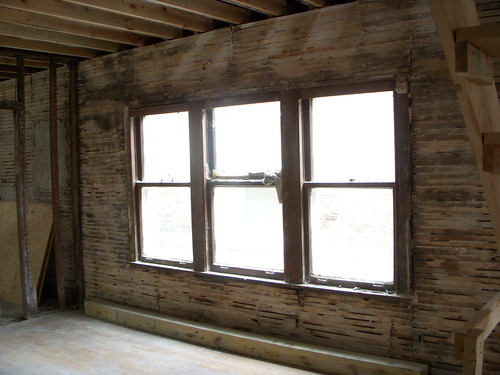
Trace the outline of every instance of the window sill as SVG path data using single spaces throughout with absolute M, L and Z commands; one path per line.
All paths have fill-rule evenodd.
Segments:
M 362 289 L 336 287 L 328 285 L 310 284 L 294 284 L 288 283 L 282 280 L 269 279 L 256 277 L 222 273 L 210 271 L 204 272 L 199 272 L 184 268 L 140 261 L 130 261 L 131 267 L 150 268 L 158 269 L 158 271 L 170 274 L 175 273 L 187 273 L 201 278 L 205 281 L 218 283 L 230 280 L 251 284 L 257 284 L 277 287 L 279 288 L 296 290 L 305 292 L 309 291 L 323 293 L 321 292 L 357 297 L 367 300 L 373 299 L 398 304 L 405 306 L 412 304 L 415 297 L 414 295 L 406 295 Z

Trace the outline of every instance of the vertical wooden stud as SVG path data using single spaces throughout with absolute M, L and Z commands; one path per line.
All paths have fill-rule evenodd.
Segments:
M 66 303 L 65 298 L 64 279 L 63 274 L 61 232 L 61 214 L 60 199 L 58 157 L 57 100 L 57 69 L 56 60 L 50 60 L 49 79 L 49 101 L 50 123 L 50 145 L 51 167 L 52 206 L 54 237 L 54 254 L 56 273 L 56 278 L 58 301 L 61 308 L 65 307 Z
M 30 262 L 30 258 L 27 236 L 25 189 L 26 148 L 25 129 L 25 110 L 24 65 L 24 55 L 17 55 L 17 71 L 16 75 L 17 93 L 17 101 L 21 104 L 21 108 L 14 111 L 15 135 L 14 134 L 15 145 L 16 197 L 19 253 L 20 259 L 21 283 L 23 306 L 23 318 L 28 319 L 37 313 L 37 302 L 36 293 L 32 278 Z
M 69 90 L 69 106 L 70 128 L 71 158 L 71 175 L 72 197 L 72 214 L 73 236 L 74 249 L 75 269 L 75 276 L 77 288 L 77 299 L 79 304 L 83 304 L 85 296 L 84 289 L 83 266 L 82 244 L 81 223 L 81 209 L 80 186 L 80 162 L 78 110 L 78 89 L 77 85 L 78 73 L 78 62 L 73 62 L 69 64 L 70 73 Z

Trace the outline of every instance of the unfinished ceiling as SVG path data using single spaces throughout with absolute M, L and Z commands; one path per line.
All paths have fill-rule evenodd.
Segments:
M 16 55 L 20 52 L 27 53 L 25 62 L 27 74 L 48 68 L 48 56 L 56 57 L 60 63 L 69 58 L 81 60 L 173 39 L 264 19 L 286 15 L 337 4 L 350 2 L 355 0 L 158 0 L 0 0 L 0 80 L 15 78 Z

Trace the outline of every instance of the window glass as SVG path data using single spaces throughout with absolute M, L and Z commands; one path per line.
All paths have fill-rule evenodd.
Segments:
M 310 224 L 311 272 L 315 276 L 339 279 L 378 282 L 392 282 L 394 273 L 393 216 L 393 189 L 387 188 L 313 188 L 310 197 Z
M 393 92 L 367 93 L 316 98 L 312 100 L 311 152 L 312 164 L 312 180 L 324 182 L 394 182 L 394 135 Z
M 221 175 L 238 176 L 258 172 L 273 172 L 281 170 L 280 109 L 279 101 L 214 108 L 213 112 L 214 116 L 214 141 L 215 157 L 214 164 L 216 172 Z
M 213 219 L 215 247 L 214 264 L 233 267 L 283 271 L 283 230 L 282 211 L 275 188 L 262 187 L 219 187 L 214 188 L 213 209 Z
M 142 256 L 148 258 L 192 262 L 193 258 L 192 252 L 191 213 L 191 196 L 189 187 L 142 187 L 141 192 L 142 242 Z
M 188 112 L 178 112 L 176 113 L 170 113 L 154 115 L 148 115 L 143 118 L 142 130 L 143 152 L 143 181 L 172 182 L 190 182 L 190 176 L 189 127 Z

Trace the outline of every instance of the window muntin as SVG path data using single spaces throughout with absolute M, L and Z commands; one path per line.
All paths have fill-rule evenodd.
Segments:
M 389 88 L 387 84 L 369 86 L 368 93 L 355 94 L 360 86 L 348 89 L 349 95 L 342 95 L 342 89 L 334 88 L 332 98 L 383 96 L 390 98 L 385 107 L 386 131 L 373 118 L 380 105 L 367 106 L 364 112 L 369 113 L 369 121 L 350 123 L 346 132 L 333 126 L 342 123 L 340 115 L 330 113 L 333 107 L 327 88 L 300 91 L 299 95 L 282 94 L 282 102 L 271 103 L 278 109 L 276 114 L 250 118 L 252 112 L 262 114 L 258 107 L 267 102 L 253 102 L 249 95 L 241 101 L 236 98 L 189 103 L 189 133 L 191 149 L 191 177 L 194 169 L 196 178 L 190 183 L 186 173 L 163 173 L 158 177 L 146 174 L 148 181 L 141 177 L 144 155 L 140 137 L 132 136 L 136 158 L 135 178 L 138 234 L 142 236 L 141 189 L 159 186 L 173 188 L 191 188 L 193 223 L 192 236 L 198 246 L 187 256 L 191 243 L 185 230 L 184 253 L 172 253 L 163 260 L 153 252 L 141 250 L 143 240 L 139 237 L 137 244 L 141 260 L 186 267 L 202 272 L 206 270 L 287 280 L 291 282 L 338 285 L 371 289 L 409 291 L 408 267 L 399 263 L 408 261 L 408 224 L 410 208 L 407 204 L 409 155 L 399 152 L 395 161 L 394 149 L 408 149 L 406 95 L 390 92 L 380 92 L 372 87 Z M 283 217 L 262 229 L 247 214 L 253 212 L 266 218 L 279 216 L 278 212 L 300 218 L 304 224 L 304 258 L 296 251 L 305 267 L 303 277 L 295 266 L 290 278 L 290 259 L 282 243 L 292 243 Z M 281 185 L 281 157 L 287 158 L 294 153 L 303 165 L 305 180 L 287 177 L 282 190 L 285 195 L 290 183 L 299 184 L 304 192 L 303 203 L 291 204 L 296 208 L 284 210 L 272 197 L 277 193 L 274 185 Z M 340 221 L 330 223 L 338 212 L 330 207 L 334 200 L 357 203 L 364 215 L 361 220 L 341 214 Z M 263 191 L 271 204 L 265 205 L 266 199 L 257 198 L 273 214 L 269 214 L 251 199 L 241 198 L 241 191 Z M 382 227 L 382 239 L 372 240 L 368 232 L 350 244 L 348 239 L 365 227 Z M 289 143 L 290 129 L 298 127 L 297 134 L 305 132 L 304 154 L 297 146 L 301 142 Z M 367 162 L 377 158 L 378 162 L 367 171 L 359 167 L 362 163 L 349 163 L 357 153 Z M 272 238 L 267 234 L 257 240 L 274 244 L 267 248 L 254 246 L 255 233 L 263 233 L 271 227 Z M 335 240 L 349 243 L 342 253 L 329 238 L 339 231 L 345 236 Z M 298 98 L 296 108 L 303 111 L 302 123 L 293 116 L 280 117 L 295 110 L 291 98 Z M 343 139 L 335 150 L 321 143 L 326 138 Z M 339 159 L 348 164 L 348 173 L 335 171 L 332 167 L 338 165 Z M 374 254 L 383 254 L 384 263 L 370 268 Z M 148 110 L 136 110 L 136 123 L 143 123 Z M 246 207 L 246 211 L 238 209 L 238 218 L 231 222 L 231 210 L 235 211 L 237 206 Z M 316 112 L 321 106 L 329 113 L 325 121 Z M 157 158 L 178 158 L 178 154 L 162 155 L 160 150 Z M 379 132 L 389 136 L 375 146 Z M 230 112 L 239 113 L 240 120 L 230 120 Z M 189 226 L 189 215 L 183 215 L 184 229 Z M 385 168 L 377 168 L 382 160 L 388 161 Z M 231 244 L 237 236 L 243 244 Z M 337 106 L 340 112 L 345 112 L 346 105 Z M 276 98 L 278 94 L 266 94 L 266 98 Z M 400 129 L 395 138 L 394 129 L 398 125 Z M 228 250 L 235 247 L 239 248 L 235 254 Z M 204 211 L 207 219 L 198 219 Z M 294 226 L 294 232 L 301 231 L 299 226 Z M 342 225 L 351 231 L 340 231 Z M 274 117 L 272 127 L 267 120 Z M 333 259 L 338 265 L 329 266 Z M 257 153 L 264 158 L 253 158 Z M 190 210 L 186 203 L 184 213 Z M 324 203 L 325 195 L 329 203 Z M 376 251 L 366 251 L 367 247 Z

